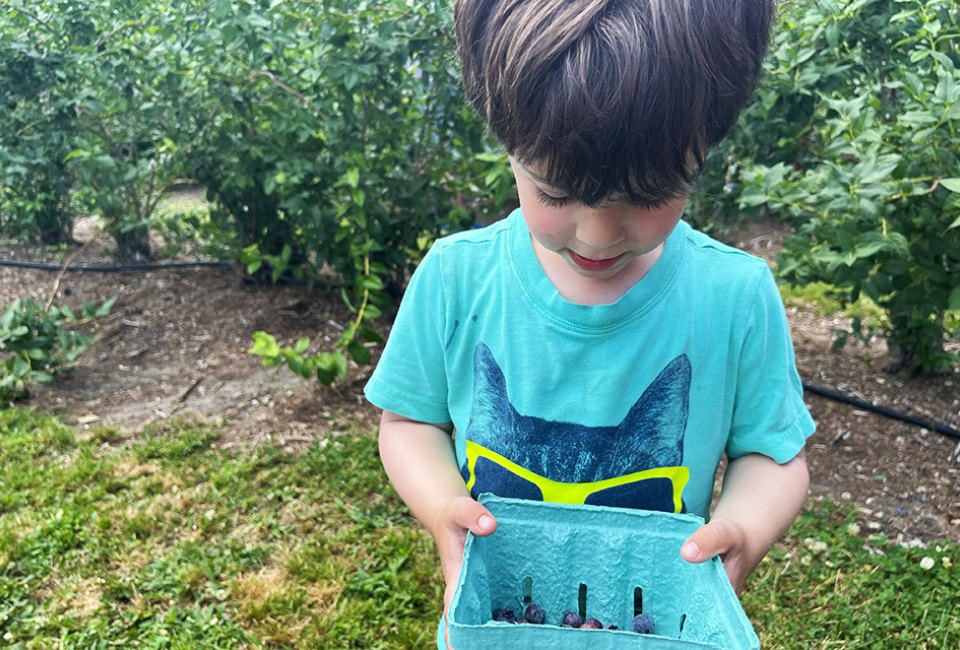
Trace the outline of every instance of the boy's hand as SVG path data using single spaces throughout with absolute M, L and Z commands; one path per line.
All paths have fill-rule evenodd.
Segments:
M 446 620 L 448 610 L 455 592 L 462 564 L 462 558 L 468 530 L 483 537 L 494 532 L 498 524 L 490 511 L 471 497 L 459 497 L 449 502 L 438 514 L 434 524 L 431 528 L 439 552 L 446 585 L 444 595 L 444 604 L 443 615 Z M 445 626 L 447 645 L 449 649 L 449 626 Z
M 680 552 L 682 557 L 689 562 L 700 563 L 719 555 L 729 579 L 738 597 L 744 588 L 748 575 L 758 560 L 753 559 L 756 552 L 749 548 L 747 535 L 743 527 L 736 522 L 728 519 L 715 519 L 695 531 L 682 546 Z
M 730 460 L 724 476 L 722 490 L 710 522 L 696 530 L 684 544 L 680 551 L 682 557 L 691 562 L 702 562 L 719 555 L 735 592 L 739 595 L 744 588 L 749 574 L 782 534 L 786 531 L 804 503 L 809 482 L 809 474 L 802 449 L 792 460 L 782 464 L 760 454 L 750 454 Z

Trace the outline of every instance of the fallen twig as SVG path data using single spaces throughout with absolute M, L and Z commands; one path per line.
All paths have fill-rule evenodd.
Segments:
M 108 228 L 116 221 L 116 217 L 109 222 L 105 224 L 88 240 L 66 258 L 57 275 L 54 284 L 53 289 L 45 307 L 45 312 L 48 312 L 51 308 L 67 270 L 74 260 L 95 241 Z
M 203 379 L 202 375 L 191 383 L 191 384 L 177 399 L 178 402 L 185 402 L 189 396 L 196 388 L 200 384 Z

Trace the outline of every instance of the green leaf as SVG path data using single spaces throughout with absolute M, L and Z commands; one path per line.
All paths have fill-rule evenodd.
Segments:
M 881 241 L 874 241 L 869 243 L 857 246 L 853 252 L 853 256 L 858 259 L 870 258 L 888 247 L 887 242 Z
M 343 180 L 344 184 L 351 188 L 358 188 L 360 179 L 360 172 L 359 168 L 355 167 L 351 167 L 346 173 Z
M 303 354 L 309 347 L 311 341 L 309 337 L 304 336 L 298 339 L 294 347 L 294 351 L 299 354 Z
M 52 373 L 41 371 L 36 371 L 31 374 L 30 379 L 38 384 L 44 385 L 45 384 L 49 384 L 54 381 L 55 377 Z
M 116 302 L 117 298 L 118 297 L 114 296 L 103 302 L 101 306 L 94 312 L 93 317 L 102 317 L 107 316 L 111 312 L 112 308 Z
M 932 114 L 929 111 L 918 110 L 904 112 L 897 117 L 899 123 L 905 126 L 913 128 L 933 124 L 938 121 L 937 117 Z
M 370 342 L 377 343 L 383 343 L 383 337 L 378 333 L 369 327 L 364 325 L 359 328 L 359 335 L 364 339 Z
M 953 72 L 955 68 L 953 61 L 949 57 L 942 53 L 937 51 L 931 50 L 930 55 L 942 65 L 946 71 Z
M 15 376 L 22 377 L 27 377 L 31 370 L 31 364 L 21 356 L 17 354 L 13 359 L 12 371 Z
M 43 361 L 49 358 L 48 354 L 44 350 L 37 348 L 32 348 L 28 350 L 28 356 L 32 359 L 36 361 Z
M 828 43 L 831 48 L 836 49 L 838 46 L 840 38 L 840 24 L 836 21 L 831 21 L 827 26 L 825 30 L 825 36 Z
M 947 309 L 952 310 L 960 310 L 960 286 L 956 286 L 951 292 L 949 296 Z
M 248 351 L 249 354 L 268 358 L 280 356 L 280 348 L 274 336 L 264 331 L 255 331 L 252 335 L 254 343 Z
M 364 276 L 362 283 L 363 288 L 373 291 L 379 291 L 384 289 L 384 283 L 380 277 L 373 275 Z
M 344 377 L 346 373 L 347 365 L 346 356 L 342 353 L 323 353 L 317 356 L 317 365 L 316 372 L 318 380 L 326 385 L 330 385 L 335 381 Z
M 960 192 L 960 178 L 955 177 L 953 178 L 940 179 L 940 184 L 947 189 L 952 192 Z
M 509 160 L 507 154 L 501 153 L 486 152 L 482 153 L 476 154 L 475 159 L 484 162 L 499 163 L 497 164 L 507 165 Z
M 355 362 L 361 365 L 366 365 L 370 363 L 372 358 L 371 352 L 368 348 L 358 341 L 352 341 L 347 348 L 348 352 Z
M 288 356 L 286 359 L 287 367 L 296 374 L 301 376 L 305 379 L 309 378 L 311 371 L 309 364 L 307 364 L 303 358 L 298 356 Z

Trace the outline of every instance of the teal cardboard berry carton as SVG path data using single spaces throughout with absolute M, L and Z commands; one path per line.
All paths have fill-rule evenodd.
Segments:
M 616 508 L 536 502 L 481 495 L 480 500 L 498 519 L 498 530 L 487 538 L 468 534 L 460 579 L 448 615 L 451 643 L 458 650 L 484 650 L 495 649 L 556 650 L 579 648 L 594 650 L 642 649 L 647 650 L 760 650 L 759 639 L 742 609 L 718 558 L 698 565 L 685 562 L 678 553 L 681 545 L 704 521 L 696 516 Z M 546 614 L 545 624 L 494 622 L 494 609 L 510 609 L 520 617 L 529 603 L 537 604 Z M 620 629 L 581 629 L 560 626 L 561 618 L 568 610 Z M 641 612 L 653 616 L 655 634 L 639 634 L 631 630 L 634 617 Z

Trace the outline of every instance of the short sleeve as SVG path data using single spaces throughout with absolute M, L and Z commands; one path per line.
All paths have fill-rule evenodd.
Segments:
M 782 464 L 794 458 L 803 448 L 806 440 L 815 431 L 815 425 L 803 400 L 803 387 L 795 365 L 794 350 L 784 307 L 772 273 L 766 268 L 758 283 L 752 306 L 747 312 L 747 321 L 740 353 L 732 427 L 726 448 L 729 457 L 734 458 L 753 453 L 763 454 Z
M 439 245 L 435 245 L 423 259 L 411 278 L 403 298 L 383 352 L 364 390 L 367 399 L 376 406 L 415 420 L 434 423 L 448 423 L 450 419 L 443 346 L 446 317 L 446 304 L 441 266 Z

